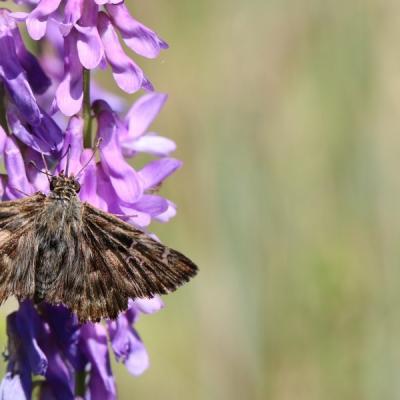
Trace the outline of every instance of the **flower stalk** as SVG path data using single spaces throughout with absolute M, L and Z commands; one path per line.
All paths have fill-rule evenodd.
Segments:
M 90 86 L 90 78 L 91 80 L 90 70 L 83 68 L 83 101 L 82 112 L 84 123 L 84 148 L 92 148 L 92 119 L 91 109 Z
M 5 91 L 4 86 L 1 82 L 0 84 L 0 126 L 3 128 L 7 135 L 9 135 L 9 130 L 6 115 L 6 108 L 5 103 L 6 99 L 6 95 Z

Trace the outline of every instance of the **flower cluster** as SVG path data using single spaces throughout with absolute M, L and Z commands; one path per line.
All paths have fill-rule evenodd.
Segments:
M 83 68 L 90 70 L 108 65 L 111 67 L 114 79 L 119 87 L 127 93 L 133 93 L 140 89 L 153 90 L 152 85 L 142 70 L 124 51 L 117 34 L 118 31 L 126 45 L 136 53 L 147 58 L 156 58 L 161 49 L 165 49 L 169 46 L 153 31 L 133 18 L 130 14 L 124 2 L 119 0 L 41 0 L 31 12 L 21 12 L 13 13 L 14 18 L 25 21 L 29 35 L 35 40 L 40 40 L 50 31 L 49 38 L 59 46 L 63 43 L 64 75 L 58 88 L 56 98 L 58 106 L 62 112 L 69 116 L 78 112 L 81 108 L 83 97 L 82 82 Z M 56 30 L 63 38 L 57 37 Z
M 182 164 L 169 155 L 175 150 L 175 142 L 148 130 L 151 124 L 166 102 L 167 95 L 153 91 L 152 85 L 141 69 L 123 50 L 118 36 L 138 55 L 153 58 L 168 46 L 156 33 L 133 18 L 122 0 L 27 0 L 16 2 L 26 7 L 27 12 L 11 12 L 4 8 L 0 10 L 0 149 L 7 174 L 0 175 L 0 195 L 3 200 L 16 199 L 39 191 L 48 193 L 48 177 L 43 173 L 45 160 L 55 174 L 65 169 L 68 158 L 70 171 L 78 175 L 81 185 L 80 198 L 106 211 L 120 215 L 127 221 L 144 229 L 154 220 L 165 222 L 176 214 L 175 204 L 154 192 L 158 186 Z M 115 320 L 100 324 L 79 324 L 75 315 L 62 306 L 41 305 L 36 307 L 28 300 L 22 302 L 19 309 L 7 317 L 8 350 L 6 356 L 8 363 L 7 372 L 0 385 L 0 399 L 30 399 L 33 392 L 38 391 L 41 399 L 116 399 L 116 388 L 110 365 L 108 342 L 117 360 L 123 362 L 133 376 L 142 373 L 148 365 L 148 355 L 134 326 L 140 314 L 150 314 L 164 306 L 159 298 L 154 299 L 130 301 L 128 310 Z M 99 88 L 90 78 L 89 70 L 111 66 L 116 85 L 129 94 L 143 88 L 146 92 L 126 111 L 123 101 Z M 53 47 L 52 52 L 40 51 L 40 58 L 27 51 L 17 25 L 25 21 L 29 36 L 43 48 Z M 152 160 L 136 171 L 126 160 L 145 152 Z M 92 156 L 100 141 L 98 158 Z

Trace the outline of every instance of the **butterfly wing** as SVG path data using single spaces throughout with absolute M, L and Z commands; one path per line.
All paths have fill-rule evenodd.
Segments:
M 29 297 L 33 294 L 34 288 L 34 265 L 31 261 L 33 256 L 30 252 L 34 251 L 30 238 L 36 218 L 41 213 L 46 196 L 40 192 L 31 196 L 16 200 L 0 202 L 0 304 L 13 294 L 21 298 Z
M 112 215 L 104 212 L 86 203 L 82 205 L 82 225 L 80 247 L 83 262 L 82 266 L 83 270 L 74 286 L 69 285 L 70 293 L 62 299 L 65 304 L 76 312 L 81 321 L 90 320 L 97 321 L 101 318 L 116 318 L 120 312 L 126 309 L 129 298 L 150 298 L 157 294 L 163 294 L 173 291 L 196 274 L 197 268 L 189 259 L 180 253 L 165 246 L 150 237 L 146 234 Z

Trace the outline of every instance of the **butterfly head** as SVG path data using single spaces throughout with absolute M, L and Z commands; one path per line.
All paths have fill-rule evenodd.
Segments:
M 70 199 L 75 196 L 80 190 L 80 184 L 74 176 L 75 175 L 66 176 L 62 170 L 58 176 L 53 176 L 50 181 L 50 188 L 51 192 L 55 194 L 57 197 L 65 199 Z

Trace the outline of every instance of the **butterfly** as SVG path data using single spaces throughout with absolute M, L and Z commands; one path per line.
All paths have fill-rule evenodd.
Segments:
M 181 253 L 165 246 L 142 231 L 114 216 L 97 208 L 86 202 L 81 202 L 78 197 L 80 184 L 74 176 L 62 172 L 49 178 L 50 190 L 48 195 L 38 192 L 30 196 L 15 200 L 0 202 L 0 304 L 13 294 L 20 300 L 31 299 L 37 304 L 44 302 L 52 304 L 63 304 L 76 314 L 80 322 L 92 321 L 97 322 L 103 318 L 114 319 L 123 311 L 127 309 L 129 298 L 148 298 L 173 291 L 196 274 L 197 268 L 195 264 Z

